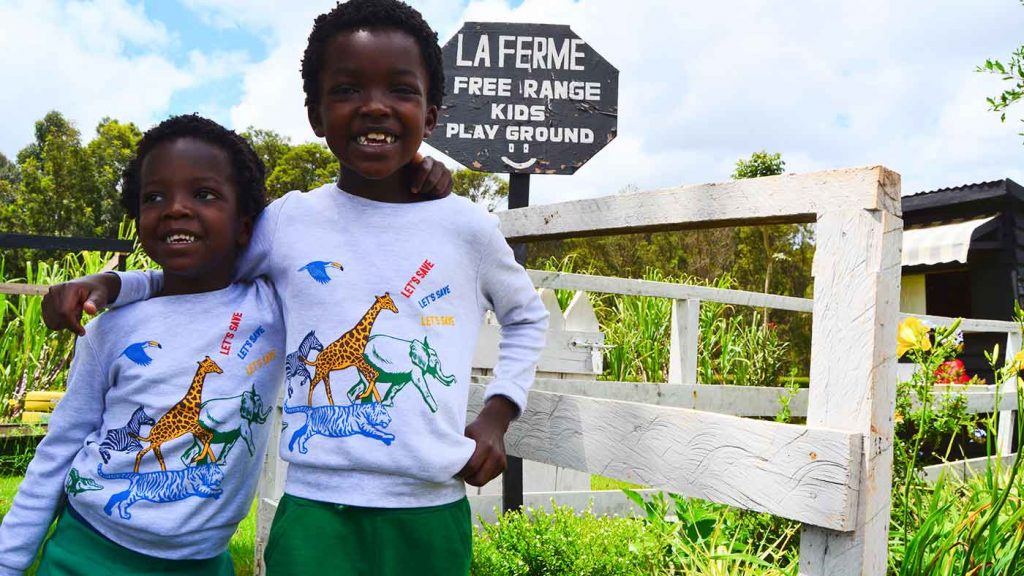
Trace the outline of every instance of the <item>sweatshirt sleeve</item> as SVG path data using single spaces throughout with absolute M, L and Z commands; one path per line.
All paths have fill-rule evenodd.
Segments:
M 101 428 L 107 377 L 87 336 L 77 342 L 66 393 L 56 407 L 50 421 L 47 434 L 39 445 L 15 496 L 10 509 L 0 525 L 0 575 L 21 574 L 31 565 L 43 541 L 65 498 L 64 483 L 74 459 L 83 446 L 86 436 Z
M 481 244 L 482 250 L 478 284 L 483 303 L 494 312 L 501 327 L 498 359 L 494 371 L 494 378 L 485 390 L 485 401 L 495 395 L 505 396 L 514 402 L 522 413 L 526 406 L 528 391 L 534 380 L 537 362 L 544 345 L 548 319 L 548 314 L 524 268 L 516 262 L 512 251 L 499 229 L 497 219 L 494 217 L 494 226 L 488 229 Z
M 273 202 L 257 217 L 249 244 L 237 259 L 234 281 L 250 281 L 260 276 L 270 276 L 271 270 L 273 241 L 282 209 L 290 195 L 298 192 L 294 192 Z M 109 304 L 114 308 L 151 298 L 162 290 L 164 274 L 160 271 L 131 271 L 129 272 L 115 272 L 121 279 L 121 290 L 115 302 Z

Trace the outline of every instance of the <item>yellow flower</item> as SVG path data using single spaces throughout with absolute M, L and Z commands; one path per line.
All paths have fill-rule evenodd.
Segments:
M 924 324 L 921 320 L 915 317 L 908 317 L 898 326 L 897 349 L 897 356 L 902 357 L 908 350 L 919 350 L 926 351 L 931 349 L 931 343 L 928 333 L 930 328 Z
M 1012 368 L 1014 372 L 1019 372 L 1024 370 L 1024 351 L 1018 351 L 1014 357 L 1011 364 Z

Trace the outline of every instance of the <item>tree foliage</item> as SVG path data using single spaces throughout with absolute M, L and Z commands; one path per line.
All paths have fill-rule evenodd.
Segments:
M 340 170 L 340 165 L 327 147 L 318 143 L 304 143 L 292 147 L 276 161 L 274 170 L 268 173 L 267 185 L 268 199 L 275 199 L 292 190 L 300 190 L 307 191 L 327 183 L 337 180 Z
M 263 162 L 268 176 L 272 174 L 280 161 L 292 148 L 289 138 L 270 130 L 259 129 L 251 126 L 239 135 L 246 139 Z
M 1010 86 L 997 96 L 986 98 L 991 111 L 998 112 L 1002 121 L 1006 121 L 1006 110 L 1011 106 L 1024 98 L 1024 45 L 1022 45 L 1013 52 L 1005 63 L 998 59 L 987 59 L 984 65 L 976 68 L 980 72 L 998 75 L 1003 81 L 1009 83 Z M 1024 132 L 1019 133 L 1024 137 Z M 1024 6 L 1024 0 L 1020 1 Z
M 460 196 L 466 197 L 472 201 L 485 207 L 489 212 L 493 212 L 502 201 L 507 198 L 509 191 L 509 183 L 493 174 L 475 171 L 468 169 L 459 169 L 452 172 L 453 187 L 452 192 Z

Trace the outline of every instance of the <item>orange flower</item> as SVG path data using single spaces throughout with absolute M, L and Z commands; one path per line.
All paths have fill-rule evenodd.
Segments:
M 911 350 L 919 350 L 926 351 L 931 349 L 931 343 L 928 333 L 931 329 L 924 324 L 921 320 L 915 317 L 908 317 L 901 322 L 898 328 L 897 347 L 897 353 L 898 357 L 902 357 L 905 353 Z

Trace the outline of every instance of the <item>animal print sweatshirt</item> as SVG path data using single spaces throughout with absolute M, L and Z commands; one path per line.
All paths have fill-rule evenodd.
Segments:
M 273 289 L 265 282 L 233 284 L 221 290 L 197 294 L 160 297 L 106 312 L 87 325 L 87 335 L 77 341 L 66 394 L 56 407 L 42 441 L 0 529 L 0 574 L 20 574 L 30 566 L 52 520 L 66 502 L 101 535 L 124 547 L 151 556 L 174 559 L 200 559 L 222 554 L 239 522 L 247 515 L 255 492 L 272 422 L 270 411 L 280 391 L 285 354 L 281 313 Z
M 331 184 L 306 193 L 292 192 L 271 204 L 260 217 L 238 273 L 243 277 L 268 276 L 280 293 L 287 331 L 286 387 L 280 453 L 288 465 L 285 493 L 331 503 L 383 508 L 423 507 L 454 502 L 465 495 L 464 482 L 456 476 L 475 450 L 475 442 L 464 435 L 470 386 L 471 363 L 486 310 L 493 310 L 502 330 L 495 375 L 483 396 L 505 395 L 523 410 L 546 332 L 547 313 L 524 269 L 516 262 L 494 216 L 459 196 L 406 204 L 383 203 L 352 195 Z M 158 278 L 129 274 L 123 278 L 121 298 L 138 299 L 160 282 Z

